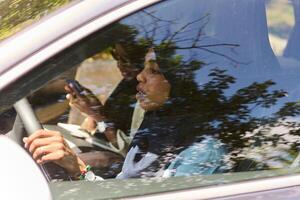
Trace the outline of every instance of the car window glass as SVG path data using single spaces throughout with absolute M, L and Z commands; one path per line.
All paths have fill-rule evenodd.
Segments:
M 86 153 L 84 159 L 92 163 L 97 174 L 105 178 L 115 178 L 122 169 L 126 155 L 134 153 L 134 162 L 139 162 L 146 155 L 152 159 L 149 165 L 135 176 L 139 178 L 156 177 L 196 176 L 209 175 L 214 181 L 202 182 L 203 185 L 230 181 L 225 175 L 232 171 L 233 176 L 232 181 L 268 176 L 285 174 L 299 167 L 298 143 L 299 139 L 299 83 L 298 78 L 299 58 L 299 1 L 261 0 L 242 1 L 236 0 L 183 0 L 166 1 L 140 11 L 123 19 L 88 37 L 44 63 L 20 82 L 7 89 L 12 95 L 15 88 L 21 87 L 24 93 L 34 91 L 29 97 L 39 119 L 47 128 L 64 131 L 67 138 L 80 146 L 78 153 Z M 125 143 L 124 148 L 118 143 L 117 148 L 101 131 L 89 128 L 89 124 L 82 125 L 88 117 L 74 108 L 70 109 L 64 88 L 68 79 L 75 79 L 83 86 L 91 91 L 104 106 L 102 111 L 110 117 L 109 123 L 115 124 L 122 132 L 117 136 Z M 77 125 L 77 131 L 72 130 L 69 125 Z M 136 110 L 138 99 L 141 110 Z M 91 142 L 83 138 L 92 137 Z M 247 172 L 244 176 L 240 176 L 240 172 Z M 278 172 L 277 168 L 287 170 Z M 259 175 L 254 177 L 252 171 Z

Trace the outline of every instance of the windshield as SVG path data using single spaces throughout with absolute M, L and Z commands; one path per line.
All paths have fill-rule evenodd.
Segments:
M 64 5 L 73 1 L 74 0 L 0 0 L 0 41 L 5 39 L 22 30 L 31 24 L 38 21 L 43 17 L 56 10 Z

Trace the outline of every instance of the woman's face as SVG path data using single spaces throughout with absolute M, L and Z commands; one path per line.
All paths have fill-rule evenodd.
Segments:
M 151 61 L 144 65 L 145 66 L 142 72 L 141 72 L 137 75 L 137 79 L 139 83 L 137 87 L 138 94 L 137 92 L 136 97 L 137 99 L 140 103 L 140 105 L 144 110 L 149 111 L 156 110 L 163 106 L 166 101 L 168 100 L 170 92 L 171 86 L 170 84 L 164 76 L 160 71 L 159 67 L 155 62 Z
M 118 63 L 118 67 L 125 81 L 129 81 L 135 79 L 137 75 L 140 70 L 141 69 L 137 67 L 132 64 L 127 53 L 122 45 L 118 44 L 115 44 L 115 46 L 111 53 L 113 57 L 117 62 Z

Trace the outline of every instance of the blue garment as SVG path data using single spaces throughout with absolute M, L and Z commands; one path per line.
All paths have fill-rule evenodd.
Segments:
M 215 173 L 220 171 L 220 167 L 222 167 L 223 163 L 223 159 L 226 152 L 224 144 L 223 144 L 218 140 L 208 136 L 207 136 L 200 142 L 196 142 L 180 153 L 171 163 L 167 169 L 164 175 L 168 177 L 171 176 L 180 176 L 203 175 L 207 175 Z

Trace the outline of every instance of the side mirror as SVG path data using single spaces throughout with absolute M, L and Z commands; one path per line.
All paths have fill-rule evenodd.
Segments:
M 52 200 L 52 199 L 49 187 L 45 178 L 38 166 L 25 150 L 23 149 L 16 143 L 4 135 L 0 135 L 0 174 L 0 192 L 1 190 L 0 199 L 8 199 L 15 200 L 24 199 L 39 200 L 43 199 L 48 200 Z

